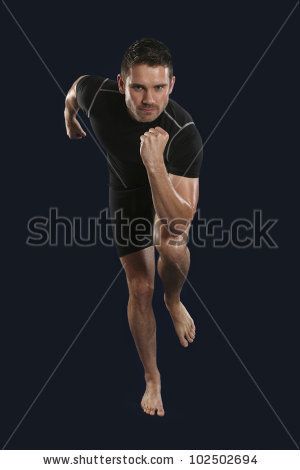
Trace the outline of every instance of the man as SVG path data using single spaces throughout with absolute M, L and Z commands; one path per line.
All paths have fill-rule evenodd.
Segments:
M 116 82 L 104 77 L 87 75 L 77 78 L 66 96 L 65 119 L 67 134 L 71 139 L 80 139 L 86 136 L 76 117 L 78 110 L 82 109 L 88 116 L 95 134 L 100 144 L 105 150 L 109 168 L 109 203 L 111 216 L 116 218 L 116 225 L 114 234 L 117 251 L 126 274 L 129 293 L 128 310 L 128 321 L 145 373 L 146 389 L 140 405 L 147 414 L 165 416 L 161 395 L 161 381 L 156 359 L 156 323 L 152 308 L 155 268 L 155 246 L 159 254 L 157 268 L 164 287 L 164 301 L 172 319 L 176 332 L 183 347 L 187 347 L 195 339 L 195 324 L 180 299 L 180 293 L 189 269 L 190 255 L 186 242 L 189 228 L 198 204 L 199 186 L 199 173 L 202 160 L 202 143 L 200 135 L 189 113 L 169 97 L 173 89 L 175 81 L 170 52 L 164 44 L 152 38 L 144 38 L 131 45 L 125 53 Z M 130 223 L 135 221 L 147 223 L 153 231 L 141 237 L 140 224 Z M 116 216 L 121 209 L 129 224 L 124 228 Z

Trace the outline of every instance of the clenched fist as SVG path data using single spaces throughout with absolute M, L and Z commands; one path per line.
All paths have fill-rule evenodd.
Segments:
M 169 134 L 162 128 L 157 126 L 156 128 L 151 128 L 146 132 L 140 136 L 141 143 L 140 144 L 140 151 L 141 157 L 145 166 L 154 168 L 159 164 L 163 163 L 164 160 L 163 157 L 164 150 L 169 138 Z

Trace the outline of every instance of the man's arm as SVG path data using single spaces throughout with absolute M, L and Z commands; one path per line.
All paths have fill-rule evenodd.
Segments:
M 181 230 L 184 232 L 192 220 L 196 211 L 199 197 L 199 178 L 191 178 L 168 174 L 164 164 L 154 169 L 148 169 L 148 176 L 151 188 L 153 203 L 157 214 L 160 219 L 166 219 L 168 224 L 175 219 L 183 226 Z M 177 225 L 176 230 L 179 229 Z
M 182 233 L 186 230 L 193 218 L 197 207 L 199 194 L 199 179 L 168 174 L 166 167 L 164 163 L 163 152 L 169 137 L 168 133 L 159 127 L 155 128 L 151 128 L 140 137 L 141 141 L 140 151 L 142 159 L 147 171 L 149 182 L 151 187 L 153 203 L 158 217 L 165 220 L 169 226 L 174 219 L 181 219 L 180 225 L 183 225 Z
M 67 134 L 70 139 L 80 139 L 86 136 L 86 134 L 80 125 L 77 119 L 77 115 L 79 108 L 76 96 L 76 86 L 80 79 L 86 76 L 86 75 L 79 77 L 73 84 L 67 94 L 65 101 L 65 107 L 64 114 L 66 130 Z

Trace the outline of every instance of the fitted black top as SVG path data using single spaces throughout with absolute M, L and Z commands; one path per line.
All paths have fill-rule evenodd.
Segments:
M 151 127 L 161 126 L 170 136 L 164 151 L 164 160 L 168 173 L 188 177 L 198 177 L 203 157 L 201 137 L 189 113 L 171 98 L 165 109 L 153 122 L 140 122 L 131 117 L 126 106 L 124 95 L 119 92 L 117 82 L 109 79 L 98 76 L 89 75 L 81 78 L 76 87 L 76 94 L 79 107 L 85 112 L 90 119 L 91 125 L 96 136 L 107 157 L 110 177 L 109 185 L 116 189 L 135 188 L 149 184 L 147 173 L 140 155 L 140 136 Z

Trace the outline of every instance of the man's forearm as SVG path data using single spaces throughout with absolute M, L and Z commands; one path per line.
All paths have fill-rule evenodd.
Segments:
M 69 91 L 66 97 L 65 102 L 65 117 L 69 119 L 71 119 L 76 116 L 79 108 L 78 103 L 76 97 L 76 86 L 77 80 L 72 86 Z
M 151 186 L 152 196 L 154 206 L 159 219 L 166 219 L 168 224 L 175 219 L 180 219 L 184 220 L 189 224 L 193 218 L 194 214 L 192 206 L 177 193 L 169 177 L 165 166 L 163 162 L 155 168 L 147 168 L 148 178 Z
M 76 88 L 77 84 L 81 78 L 85 77 L 87 75 L 83 75 L 78 78 L 73 84 L 68 92 L 68 93 L 65 100 L 65 117 L 71 119 L 77 115 L 79 108 L 76 95 Z
M 69 91 L 66 97 L 65 102 L 64 116 L 67 134 L 69 138 L 74 139 L 80 139 L 86 136 L 85 132 L 82 128 L 77 118 L 77 114 L 79 109 L 79 105 L 77 100 L 76 91 L 76 86 L 79 81 L 83 76 L 81 76 L 74 82 Z

